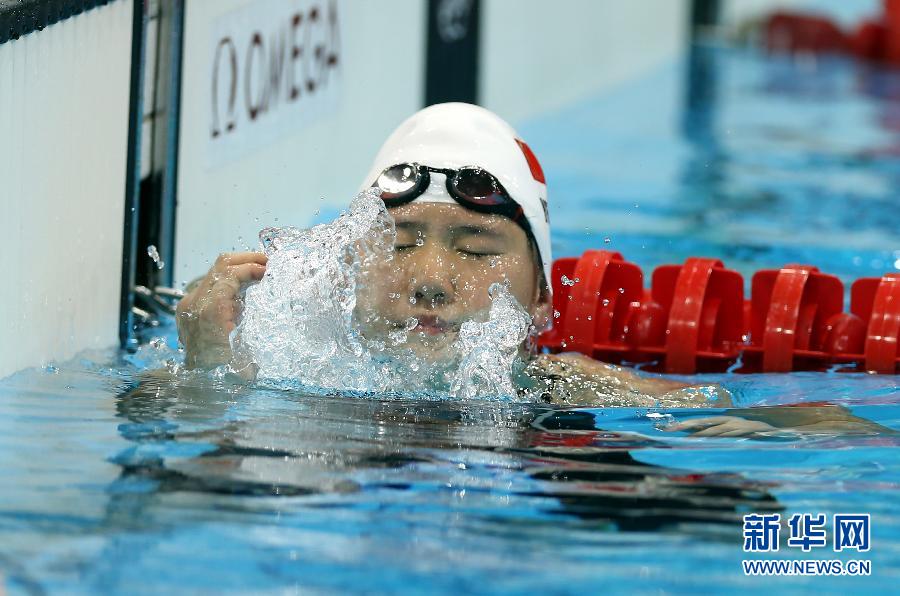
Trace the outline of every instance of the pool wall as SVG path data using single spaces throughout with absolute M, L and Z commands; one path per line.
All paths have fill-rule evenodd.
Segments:
M 0 266 L 5 280 L 0 284 L 0 377 L 27 366 L 70 357 L 80 349 L 115 345 L 118 329 L 128 143 L 129 92 L 133 1 L 119 0 L 83 12 L 21 38 L 0 43 L 0 240 Z

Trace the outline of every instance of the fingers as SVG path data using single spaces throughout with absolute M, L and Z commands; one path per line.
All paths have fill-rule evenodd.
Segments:
M 254 281 L 260 281 L 265 274 L 266 270 L 265 264 L 252 262 L 243 264 L 231 266 L 228 273 L 241 283 L 248 283 Z
M 715 416 L 691 420 L 676 424 L 670 425 L 662 430 L 673 432 L 683 431 L 692 432 L 691 437 L 742 437 L 775 430 L 773 426 L 762 422 L 750 420 L 734 416 Z
M 201 295 L 209 291 L 215 283 L 224 277 L 230 277 L 230 272 L 236 267 L 241 268 L 246 265 L 256 266 L 260 266 L 264 268 L 267 262 L 267 258 L 263 253 L 253 252 L 237 252 L 235 253 L 224 253 L 219 255 L 209 271 L 199 284 L 192 288 L 192 292 Z M 262 279 L 260 275 L 257 279 Z
M 223 253 L 218 256 L 210 272 L 217 272 L 221 273 L 230 267 L 253 263 L 264 266 L 267 262 L 267 258 L 265 254 L 257 252 L 235 252 L 233 253 Z
M 743 428 L 737 428 L 739 429 L 727 430 L 723 430 L 718 434 L 716 436 L 724 438 L 733 437 L 739 437 L 751 435 L 760 432 L 759 430 L 755 430 Z
M 727 435 L 734 436 L 739 436 L 748 434 L 754 432 L 752 429 L 742 427 L 738 424 L 730 422 L 719 424 L 717 424 L 698 431 L 690 435 L 693 437 L 718 437 Z
M 735 417 L 727 416 L 715 416 L 709 417 L 698 418 L 666 426 L 663 430 L 670 432 L 674 432 L 689 431 L 695 429 L 703 429 L 714 425 L 723 424 L 735 419 Z

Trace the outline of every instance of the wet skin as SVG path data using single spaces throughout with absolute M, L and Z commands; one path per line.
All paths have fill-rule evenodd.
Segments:
M 548 293 L 542 290 L 540 267 L 530 241 L 522 228 L 507 217 L 477 213 L 454 204 L 413 202 L 389 210 L 397 226 L 393 259 L 379 262 L 361 276 L 356 314 L 365 335 L 370 338 L 384 337 L 397 329 L 411 328 L 406 344 L 422 357 L 432 361 L 447 358 L 462 323 L 468 320 L 486 320 L 491 303 L 489 288 L 496 283 L 507 284 L 510 292 L 532 317 L 535 327 L 541 329 L 547 324 L 551 307 Z

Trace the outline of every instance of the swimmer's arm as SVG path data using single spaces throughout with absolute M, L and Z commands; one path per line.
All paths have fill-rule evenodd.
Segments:
M 897 434 L 894 430 L 871 421 L 854 415 L 845 407 L 831 404 L 819 406 L 771 406 L 728 410 L 727 415 L 699 418 L 668 426 L 663 430 L 678 432 L 689 432 L 696 437 L 731 437 L 776 435 L 785 432 L 800 434 L 833 434 L 852 435 Z
M 730 393 L 717 384 L 693 385 L 657 376 L 644 376 L 625 368 L 604 363 L 580 354 L 568 353 L 557 355 L 544 354 L 537 357 L 529 367 L 528 374 L 549 383 L 566 396 L 561 400 L 573 405 L 587 405 L 600 404 L 604 396 L 615 395 L 627 401 L 629 405 L 649 407 L 660 405 L 684 407 L 726 407 L 731 405 Z

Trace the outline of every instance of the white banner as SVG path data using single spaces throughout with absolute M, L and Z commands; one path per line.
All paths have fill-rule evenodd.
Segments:
M 215 167 L 267 145 L 279 138 L 292 133 L 335 110 L 340 100 L 342 56 L 340 37 L 340 17 L 343 3 L 338 0 L 266 0 L 256 2 L 222 16 L 214 22 L 208 48 L 209 62 L 207 74 L 209 78 L 207 157 L 207 167 Z

